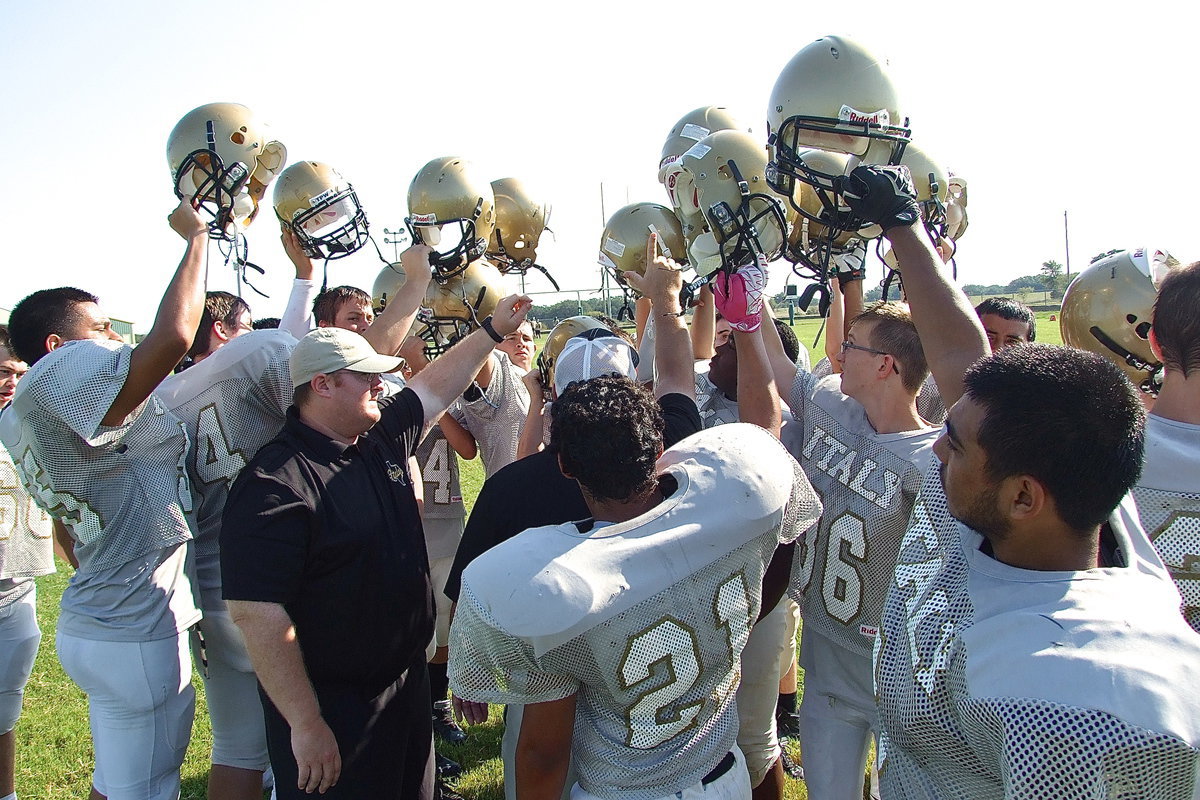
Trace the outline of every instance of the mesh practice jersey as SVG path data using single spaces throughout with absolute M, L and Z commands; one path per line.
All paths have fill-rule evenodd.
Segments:
M 297 340 L 283 330 L 252 331 L 233 339 L 194 366 L 163 381 L 157 393 L 165 405 L 183 422 L 193 443 L 186 462 L 195 505 L 197 579 L 206 608 L 224 608 L 220 597 L 219 538 L 222 516 L 230 484 L 263 444 L 275 437 L 282 425 L 293 395 L 288 362 Z
M 666 796 L 696 783 L 722 759 L 735 741 L 738 722 L 734 699 L 740 676 L 739 656 L 761 605 L 761 579 L 777 543 L 794 540 L 820 513 L 819 501 L 795 462 L 772 436 L 756 426 L 734 423 L 699 432 L 662 454 L 658 472 L 676 481 L 675 491 L 651 510 L 635 519 L 583 532 L 574 523 L 530 529 L 488 551 L 467 567 L 451 635 L 450 685 L 458 696 L 479 701 L 530 704 L 578 695 L 573 750 L 582 788 L 598 796 L 615 800 Z
M 37 505 L 22 484 L 15 465 L 6 448 L 0 445 L 0 582 L 11 579 L 36 577 L 54 572 L 52 526 L 49 515 Z M 5 604 L 0 598 L 0 608 Z
M 434 424 L 416 449 L 416 457 L 424 488 L 422 515 L 429 560 L 453 556 L 461 539 L 466 512 L 462 496 L 458 458 L 438 424 Z M 457 524 L 445 523 L 457 519 Z
M 101 424 L 128 375 L 132 349 L 120 342 L 87 340 L 69 342 L 41 358 L 20 382 L 9 409 L 0 419 L 0 432 L 27 489 L 40 506 L 65 525 L 74 540 L 80 573 L 107 569 L 193 538 L 189 524 L 192 502 L 184 464 L 188 438 L 183 426 L 154 393 L 119 425 L 107 428 Z
M 820 523 L 808 533 L 797 547 L 788 594 L 802 607 L 804 623 L 841 646 L 864 657 L 870 657 L 884 599 L 894 571 L 896 555 L 939 430 L 930 429 L 888 434 L 875 433 L 861 404 L 840 392 L 840 374 L 817 380 L 803 371 L 797 373 L 789 403 L 797 420 L 782 438 L 821 497 L 824 510 Z
M 1182 597 L 1185 618 L 1194 630 L 1200 632 L 1200 426 L 1166 419 L 1152 414 L 1147 417 L 1145 458 L 1142 474 L 1133 492 L 1143 527 L 1176 583 Z
M 447 411 L 476 439 L 485 470 L 485 477 L 491 477 L 495 472 L 515 460 L 518 441 L 527 416 L 530 400 L 519 369 L 514 366 L 505 352 L 492 351 L 493 373 L 488 388 L 480 390 L 482 396 L 472 401 L 467 401 L 460 395 Z
M 937 465 L 930 467 L 897 563 L 895 582 L 887 598 L 875 658 L 876 689 L 882 731 L 878 753 L 882 792 L 890 798 L 1200 798 L 1196 782 L 1200 769 L 1200 639 L 1178 615 L 1179 596 L 1138 522 L 1131 498 L 1122 502 L 1108 523 L 1125 566 L 1070 572 L 1046 572 L 1013 568 L 981 552 L 983 537 L 950 517 Z
M 945 420 L 948 413 L 932 375 L 930 374 L 923 383 L 917 397 L 916 402 L 918 414 L 924 419 L 934 425 L 941 425 Z M 810 370 L 814 378 L 820 379 L 835 374 L 830 360 L 825 356 Z
M 726 397 L 723 392 L 713 384 L 706 371 L 696 373 L 695 380 L 696 400 L 703 426 L 707 428 L 720 424 L 726 424 L 739 421 L 739 411 L 737 402 Z

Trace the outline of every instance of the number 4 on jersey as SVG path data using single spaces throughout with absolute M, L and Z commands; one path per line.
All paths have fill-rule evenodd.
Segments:
M 197 428 L 197 440 L 195 444 L 195 472 L 199 479 L 206 485 L 221 481 L 231 481 L 247 463 L 244 453 L 231 447 L 214 403 L 204 407 L 199 412 Z

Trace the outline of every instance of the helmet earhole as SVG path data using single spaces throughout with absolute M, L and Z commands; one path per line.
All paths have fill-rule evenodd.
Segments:
M 1151 324 L 1147 322 L 1144 322 L 1136 326 L 1135 333 L 1142 339 L 1147 339 L 1151 328 Z

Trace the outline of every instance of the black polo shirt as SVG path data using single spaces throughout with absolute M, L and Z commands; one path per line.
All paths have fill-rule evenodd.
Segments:
M 424 413 L 418 396 L 408 389 L 379 401 L 382 420 L 348 447 L 302 423 L 293 406 L 278 437 L 262 447 L 234 482 L 226 502 L 220 538 L 223 598 L 282 604 L 294 622 L 307 671 L 314 685 L 353 684 L 363 687 L 369 697 L 396 681 L 410 665 L 420 660 L 433 634 L 434 612 L 423 533 L 407 467 L 423 425 Z
M 461 585 L 462 571 L 479 555 L 527 529 L 586 519 L 591 514 L 576 481 L 563 475 L 555 453 L 548 448 L 505 466 L 485 481 L 470 514 L 444 590 L 446 596 L 457 603 Z M 663 444 L 667 449 L 703 428 L 695 400 L 683 394 L 671 393 L 658 400 L 664 421 Z

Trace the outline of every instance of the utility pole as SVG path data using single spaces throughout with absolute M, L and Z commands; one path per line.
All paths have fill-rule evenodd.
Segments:
M 384 242 L 393 246 L 393 263 L 399 262 L 398 245 L 406 243 L 407 231 L 403 230 L 390 230 L 385 227 L 383 231 L 385 235 Z

